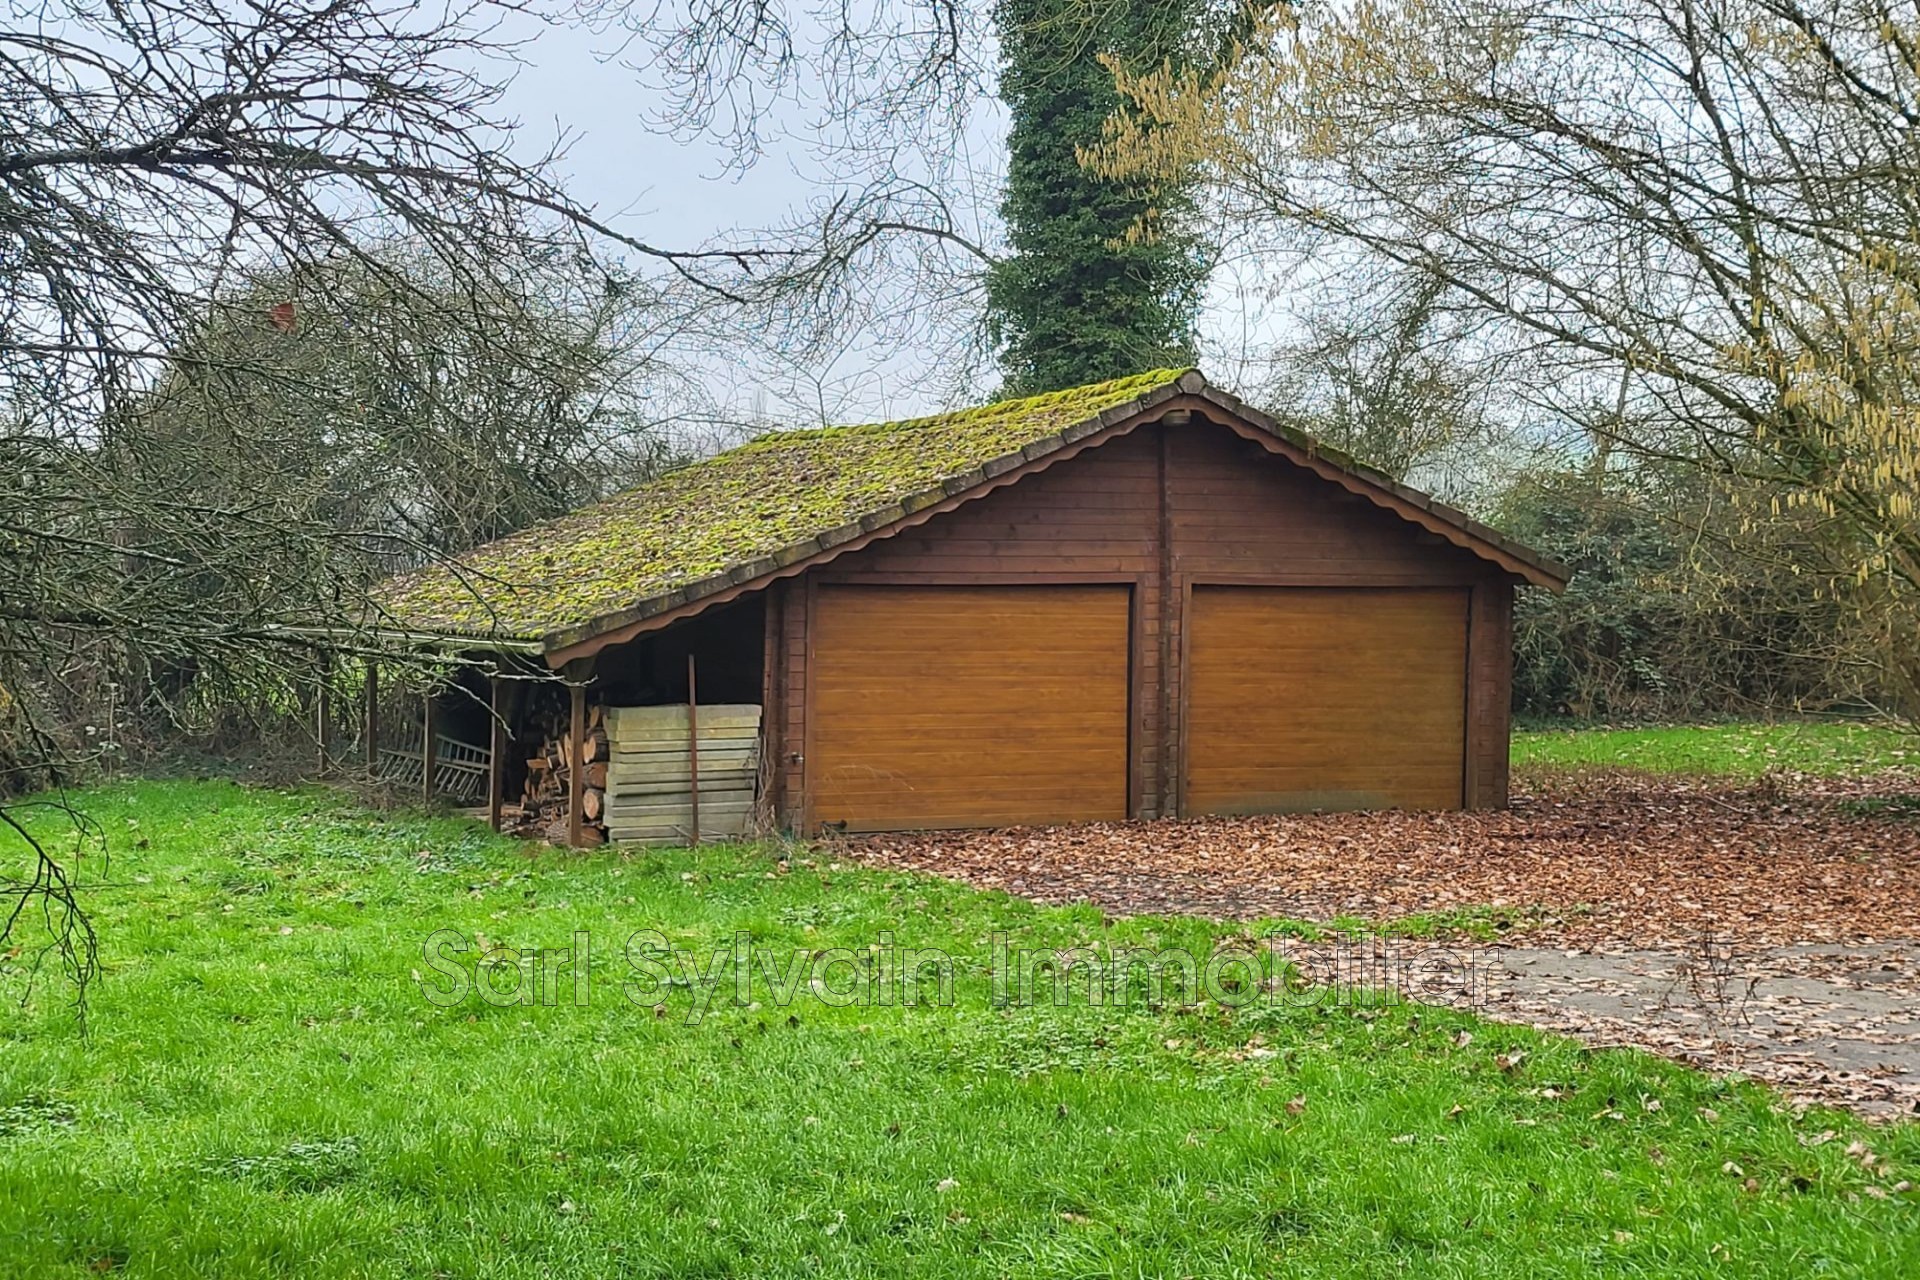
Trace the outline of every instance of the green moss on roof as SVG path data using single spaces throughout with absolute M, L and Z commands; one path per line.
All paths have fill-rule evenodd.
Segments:
M 376 589 L 373 597 L 387 624 L 428 633 L 534 639 L 555 636 L 745 565 L 774 556 L 900 503 L 1174 382 L 1184 371 L 1176 368 L 901 422 L 772 433 L 599 503 L 476 549 L 450 565 L 437 565 L 391 579 Z

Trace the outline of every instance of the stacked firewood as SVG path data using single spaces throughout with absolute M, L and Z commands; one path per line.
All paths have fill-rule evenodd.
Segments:
M 526 757 L 526 777 L 518 804 L 507 806 L 503 820 L 515 833 L 533 835 L 561 845 L 568 839 L 568 808 L 573 762 L 569 748 L 569 713 L 563 708 L 558 711 L 532 715 L 521 741 L 539 743 L 537 751 Z M 601 705 L 587 707 L 587 732 L 579 768 L 584 769 L 583 836 L 591 844 L 605 841 L 606 782 L 610 748 Z

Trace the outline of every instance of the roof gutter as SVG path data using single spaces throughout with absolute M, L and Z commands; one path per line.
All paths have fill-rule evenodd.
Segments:
M 477 636 L 377 627 L 276 626 L 274 630 L 292 637 L 339 642 L 349 640 L 378 643 L 392 648 L 453 654 L 478 650 L 490 652 L 530 656 L 541 656 L 546 650 L 545 644 L 537 639 Z

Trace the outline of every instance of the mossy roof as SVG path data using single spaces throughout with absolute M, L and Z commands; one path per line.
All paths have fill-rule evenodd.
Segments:
M 375 588 L 374 603 L 384 625 L 429 634 L 563 642 L 577 629 L 753 566 L 805 557 L 823 535 L 847 534 L 916 500 L 944 498 L 948 484 L 1054 438 L 1160 390 L 1170 395 L 1184 370 L 1157 371 L 1047 394 L 898 422 L 774 432 L 588 507 L 473 550 L 454 561 L 400 575 Z
M 377 626 L 410 634 L 477 639 L 552 651 L 736 585 L 755 581 L 909 516 L 1186 391 L 1283 442 L 1297 459 L 1363 492 L 1532 582 L 1559 589 L 1569 571 L 1508 537 L 1214 388 L 1195 370 L 1169 369 L 907 421 L 775 432 L 555 520 L 495 541 L 456 559 L 391 578 L 373 592 Z

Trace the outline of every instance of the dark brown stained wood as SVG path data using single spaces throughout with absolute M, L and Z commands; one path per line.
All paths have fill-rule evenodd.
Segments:
M 489 680 L 489 747 L 487 805 L 489 825 L 496 831 L 501 830 L 505 795 L 505 779 L 508 742 L 506 723 L 507 706 L 505 679 L 496 671 Z
M 939 490 L 880 511 L 779 554 L 729 568 L 725 572 L 548 638 L 547 661 L 557 668 L 749 594 L 768 590 L 773 583 L 813 574 L 964 508 L 1005 488 L 1025 482 L 1119 442 L 1175 431 L 1228 432 L 1259 452 L 1319 481 L 1322 505 L 1368 504 L 1413 529 L 1414 539 L 1448 546 L 1477 558 L 1489 572 L 1561 590 L 1566 573 L 1461 513 L 1368 470 L 1335 462 L 1332 457 L 1193 373 L 1135 402 L 1118 417 L 1102 414 L 1103 427 L 1092 421 L 1021 451 L 1024 462 L 1009 458 L 949 479 Z
M 1190 604 L 1187 669 L 1185 810 L 1190 814 L 1393 808 L 1453 808 L 1463 803 L 1466 702 L 1468 594 L 1466 590 L 1196 586 Z
M 787 585 L 784 581 L 769 589 L 763 611 L 762 716 L 760 819 L 784 813 L 781 712 L 784 686 L 780 667 L 782 625 L 781 618 Z
M 1167 485 L 1171 451 L 1171 435 L 1164 427 L 1156 429 L 1155 486 L 1156 490 L 1155 537 L 1157 557 L 1153 587 L 1153 612 L 1143 625 L 1150 634 L 1153 647 L 1152 672 L 1158 677 L 1151 687 L 1151 696 L 1138 698 L 1146 720 L 1141 727 L 1141 738 L 1152 743 L 1150 760 L 1154 768 L 1150 786 L 1135 786 L 1136 814 L 1143 818 L 1160 817 L 1172 809 L 1167 781 L 1169 750 L 1165 749 L 1174 716 L 1172 672 L 1176 667 L 1170 621 L 1178 615 L 1173 570 L 1172 524 Z
M 421 796 L 423 803 L 431 803 L 434 795 L 437 726 L 437 700 L 435 694 L 430 690 L 423 694 L 421 759 L 422 763 L 422 791 Z
M 794 829 L 804 828 L 805 736 L 807 690 L 808 626 L 814 581 L 812 577 L 783 585 L 781 613 L 783 638 L 781 702 L 779 708 L 781 753 L 774 765 L 778 778 L 782 823 Z
M 809 824 L 847 824 L 848 830 L 886 830 L 1115 819 L 1127 816 L 1130 589 L 1124 585 L 923 587 L 826 585 L 816 587 L 810 639 L 807 771 Z
M 1107 443 L 1066 464 L 1032 476 L 927 522 L 913 546 L 898 538 L 885 540 L 807 576 L 811 582 L 879 582 L 972 585 L 1115 583 L 1133 586 L 1130 802 L 1132 814 L 1161 814 L 1161 721 L 1157 703 L 1161 591 L 1149 587 L 1158 580 L 1164 552 L 1160 543 L 1161 429 L 1150 427 Z M 795 822 L 794 791 L 784 812 Z
M 1512 625 L 1513 587 L 1509 581 L 1491 580 L 1474 587 L 1469 628 L 1469 664 L 1470 720 L 1468 734 L 1467 803 L 1470 808 L 1503 808 L 1509 803 L 1509 788 L 1513 630 Z
M 1129 812 L 1142 818 L 1180 812 L 1181 759 L 1188 742 L 1188 598 L 1210 584 L 1270 587 L 1449 588 L 1472 603 L 1471 649 L 1462 665 L 1470 695 L 1461 745 L 1450 747 L 1452 766 L 1466 779 L 1465 803 L 1478 807 L 1505 803 L 1512 581 L 1496 567 L 1197 414 L 1186 426 L 1147 426 L 938 515 L 899 537 L 881 539 L 775 587 L 778 625 L 770 661 L 769 734 L 781 743 L 771 765 L 778 818 L 797 829 L 809 827 L 808 789 L 818 785 L 808 735 L 824 712 L 808 698 L 809 683 L 838 643 L 813 626 L 823 596 L 844 585 L 1001 587 L 1106 583 L 1131 585 Z M 1444 805 L 1463 802 L 1458 778 Z
M 1464 584 L 1486 578 L 1489 565 L 1454 546 L 1421 541 L 1423 530 L 1369 503 L 1349 500 L 1342 490 L 1220 427 L 1198 424 L 1172 433 L 1167 484 L 1177 571 L 1198 582 L 1214 574 L 1264 574 L 1276 577 L 1326 574 L 1414 576 L 1428 582 L 1447 580 Z

